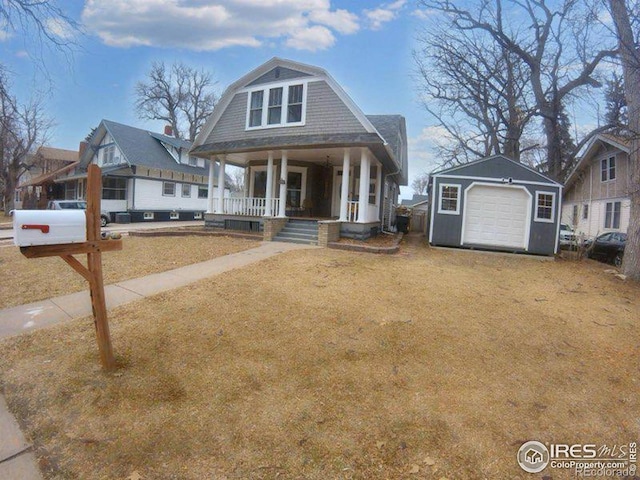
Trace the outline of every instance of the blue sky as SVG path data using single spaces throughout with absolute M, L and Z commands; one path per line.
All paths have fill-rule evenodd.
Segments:
M 13 91 L 25 100 L 36 90 L 46 91 L 46 112 L 56 123 L 48 143 L 55 147 L 73 149 L 102 118 L 157 131 L 162 131 L 163 123 L 140 120 L 134 108 L 134 88 L 137 81 L 143 80 L 153 61 L 180 62 L 210 71 L 218 81 L 219 94 L 230 83 L 272 57 L 277 56 L 323 67 L 340 83 L 366 114 L 398 113 L 406 116 L 410 148 L 410 178 L 432 168 L 430 146 L 431 120 L 418 104 L 411 55 L 416 30 L 421 20 L 412 0 L 370 1 L 342 0 L 139 0 L 75 0 L 58 3 L 72 18 L 81 23 L 84 34 L 74 37 L 79 46 L 69 59 L 59 53 L 44 50 L 41 55 L 34 41 L 17 33 L 0 35 L 2 61 L 14 75 Z M 49 23 L 50 32 L 63 37 L 70 34 L 65 25 Z M 411 197 L 410 187 L 403 187 L 402 197 Z M 48 75 L 43 75 L 42 62 Z

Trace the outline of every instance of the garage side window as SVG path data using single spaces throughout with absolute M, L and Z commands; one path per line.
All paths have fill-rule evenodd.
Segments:
M 442 184 L 440 186 L 440 200 L 438 213 L 451 214 L 460 214 L 460 185 Z
M 555 193 L 551 192 L 536 192 L 536 208 L 535 221 L 542 222 L 554 223 L 555 199 Z

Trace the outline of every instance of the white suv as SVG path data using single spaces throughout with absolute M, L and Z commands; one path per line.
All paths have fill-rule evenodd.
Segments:
M 48 202 L 47 209 L 55 210 L 72 209 L 82 209 L 86 210 L 87 206 L 86 201 L 80 200 L 52 200 Z M 109 213 L 105 211 L 101 211 L 101 226 L 104 227 L 109 223 L 110 217 Z
M 561 247 L 570 247 L 576 245 L 576 236 L 574 231 L 570 225 L 566 224 L 561 224 L 560 227 L 559 238 Z

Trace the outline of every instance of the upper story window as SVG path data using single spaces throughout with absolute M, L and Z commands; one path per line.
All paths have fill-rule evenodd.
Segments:
M 264 87 L 258 90 L 252 90 L 249 95 L 249 101 L 247 115 L 247 129 L 253 129 L 303 125 L 304 121 L 306 101 L 305 94 L 305 83 Z
M 616 170 L 615 155 L 601 160 L 601 181 L 603 182 L 613 180 L 616 178 Z
M 115 145 L 111 145 L 107 146 L 102 149 L 102 164 L 104 165 L 108 165 L 116 163 L 115 152 Z

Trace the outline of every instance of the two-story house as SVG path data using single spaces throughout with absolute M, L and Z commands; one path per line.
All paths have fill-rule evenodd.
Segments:
M 210 189 L 209 206 L 204 222 L 208 226 L 262 231 L 266 218 L 278 218 L 277 224 L 285 229 L 287 218 L 306 217 L 309 223 L 319 220 L 332 220 L 338 224 L 341 236 L 366 238 L 393 225 L 400 185 L 407 185 L 407 144 L 405 120 L 401 115 L 365 115 L 335 80 L 322 68 L 277 58 L 273 58 L 236 81 L 227 88 L 193 145 L 191 154 L 220 165 L 219 175 L 223 175 L 227 164 L 245 168 L 245 196 L 241 198 L 224 198 Z
M 65 185 L 65 199 L 84 199 L 86 195 L 86 167 L 91 163 L 101 166 L 103 178 L 102 210 L 110 213 L 111 221 L 118 221 L 118 214 L 128 214 L 120 217 L 136 222 L 147 221 L 190 220 L 201 219 L 207 208 L 207 196 L 219 194 L 217 184 L 209 185 L 209 165 L 205 160 L 189 155 L 190 142 L 173 137 L 169 127 L 160 134 L 103 119 L 90 138 L 88 146 L 81 154 L 79 166 L 69 176 L 57 180 Z M 222 193 L 228 196 L 230 190 L 223 188 Z M 221 183 L 229 182 L 228 177 L 222 177 Z M 214 173 L 213 177 L 218 178 L 216 166 Z
M 56 179 L 72 170 L 78 163 L 79 151 L 63 149 L 46 146 L 40 146 L 35 154 L 29 155 L 26 163 L 31 166 L 20 178 L 15 192 L 14 203 L 14 209 L 38 209 L 46 207 L 48 200 L 61 198 L 64 193 L 61 189 L 60 185 L 55 183 Z M 83 142 L 79 146 L 83 148 Z
M 580 158 L 576 166 L 566 181 L 563 198 L 562 222 L 573 226 L 577 235 L 582 235 L 586 238 L 592 238 L 603 232 L 612 231 L 626 232 L 629 224 L 630 207 L 629 184 L 630 179 L 629 158 L 629 143 L 625 138 L 608 134 L 598 134 L 593 137 L 585 147 L 584 153 Z

